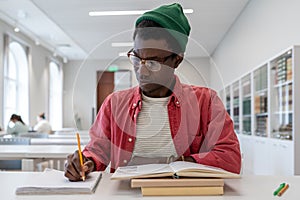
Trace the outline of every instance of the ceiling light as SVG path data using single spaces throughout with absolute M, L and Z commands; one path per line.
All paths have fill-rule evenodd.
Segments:
M 127 57 L 127 52 L 120 52 L 118 55 L 121 57 Z
M 14 29 L 15 32 L 19 32 L 21 30 L 16 26 Z
M 140 15 L 148 11 L 151 11 L 149 10 L 133 10 L 129 11 L 91 11 L 89 12 L 89 16 L 111 16 L 115 15 L 113 16 L 124 15 Z M 189 14 L 193 13 L 193 9 L 183 9 L 183 12 L 187 14 Z
M 110 44 L 112 45 L 110 46 L 115 47 L 132 47 L 133 46 L 133 42 L 114 42 Z

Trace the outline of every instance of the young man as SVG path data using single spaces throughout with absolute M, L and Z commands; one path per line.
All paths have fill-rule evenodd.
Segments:
M 150 163 L 164 163 L 181 160 L 219 167 L 235 173 L 240 173 L 241 159 L 239 143 L 233 129 L 233 124 L 222 103 L 215 92 L 207 88 L 188 85 L 180 83 L 178 77 L 174 75 L 175 70 L 183 60 L 184 54 L 190 31 L 190 26 L 181 6 L 176 4 L 165 5 L 151 11 L 147 12 L 137 19 L 134 35 L 134 48 L 128 52 L 129 59 L 133 65 L 139 86 L 126 90 L 114 93 L 107 97 L 101 108 L 93 125 L 90 130 L 91 139 L 83 151 L 84 163 L 84 171 L 88 173 L 95 170 L 104 170 L 110 163 L 111 173 L 119 166 Z M 78 152 L 68 156 L 68 160 L 65 166 L 65 176 L 74 181 L 81 180 Z

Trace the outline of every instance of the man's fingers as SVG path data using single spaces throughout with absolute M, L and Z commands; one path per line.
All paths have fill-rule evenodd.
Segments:
M 77 179 L 79 178 L 74 176 L 73 175 L 70 171 L 65 171 L 65 175 L 64 173 L 65 177 L 66 177 L 71 181 L 79 181 L 80 179 L 81 178 Z
M 78 153 L 78 151 L 75 151 L 74 156 L 72 158 L 71 162 L 73 167 L 76 171 L 79 175 L 80 173 L 81 169 L 82 171 L 79 158 Z
M 71 181 L 80 181 L 81 179 L 81 173 L 80 175 L 81 168 L 79 160 L 78 151 L 75 151 L 74 153 L 67 156 L 67 160 L 65 164 L 65 176 Z
M 88 161 L 84 163 L 83 170 L 87 173 L 89 173 L 93 171 L 94 169 L 94 165 L 93 161 L 89 160 Z

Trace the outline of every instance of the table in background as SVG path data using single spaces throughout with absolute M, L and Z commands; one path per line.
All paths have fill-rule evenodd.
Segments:
M 89 133 L 89 130 L 67 130 L 69 131 L 61 130 L 57 130 L 56 132 L 55 130 L 53 134 L 56 135 L 76 135 L 74 134 L 78 133 L 81 135 L 79 136 L 87 135 L 88 137 Z
M 74 134 L 61 134 L 63 135 L 57 134 L 51 134 L 47 136 L 49 137 L 47 138 L 52 139 L 69 139 L 76 138 L 76 135 Z M 81 134 L 80 137 L 82 139 L 90 139 L 90 136 L 87 134 Z
M 74 138 L 31 138 L 30 141 L 30 145 L 77 145 L 77 140 L 74 136 Z M 89 141 L 90 140 L 86 138 L 82 138 L 81 137 L 80 142 L 82 145 L 86 145 Z
M 67 155 L 72 153 L 77 149 L 77 145 L 0 145 L 0 160 L 22 160 L 22 171 L 33 171 L 37 170 L 36 167 L 36 163 L 45 160 L 51 160 L 55 161 L 53 168 L 59 169 L 63 169 L 64 161 L 66 159 Z

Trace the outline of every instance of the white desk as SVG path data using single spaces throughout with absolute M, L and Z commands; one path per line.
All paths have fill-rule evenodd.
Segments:
M 26 180 L 31 178 L 31 173 L 41 173 L 39 172 L 0 172 L 0 189 L 1 199 L 8 200 L 55 200 L 59 199 L 70 200 L 128 200 L 136 199 L 151 200 L 159 200 L 163 199 L 170 200 L 180 200 L 184 199 L 191 200 L 231 200 L 253 200 L 258 199 L 267 200 L 271 199 L 282 200 L 295 200 L 299 199 L 298 189 L 300 188 L 300 177 L 283 177 L 261 176 L 247 176 L 237 179 L 225 180 L 225 194 L 222 196 L 180 196 L 176 197 L 172 196 L 168 197 L 142 197 L 140 189 L 131 189 L 128 181 L 114 181 L 110 180 L 110 174 L 104 173 L 102 178 L 94 194 L 90 195 L 50 195 L 40 196 L 42 195 L 34 196 L 19 196 L 15 195 L 15 188 L 25 182 Z M 283 197 L 273 196 L 273 193 L 282 182 L 288 183 L 291 187 L 281 196 Z
M 53 159 L 57 161 L 56 165 L 58 169 L 62 169 L 63 167 L 63 162 L 59 162 L 66 159 L 67 155 L 73 153 L 76 149 L 77 151 L 77 145 L 46 145 L 48 146 L 42 145 L 0 145 L 0 160 L 22 160 L 22 170 L 31 171 L 35 170 L 35 165 L 36 161 L 46 160 L 50 160 Z
M 49 136 L 48 134 L 48 139 L 71 139 L 75 138 L 76 140 L 76 136 L 75 134 L 61 135 L 54 134 L 50 134 Z M 90 139 L 90 136 L 85 134 L 79 136 L 81 137 L 79 138 L 84 139 Z
M 66 158 L 67 155 L 74 152 L 77 148 L 77 145 L 51 145 L 47 146 L 41 145 L 0 145 L 0 160 L 18 159 L 29 158 Z
M 30 145 L 77 145 L 77 139 L 73 137 L 73 138 L 40 138 L 31 138 L 30 141 Z M 81 138 L 80 141 L 82 145 L 86 145 L 89 141 L 89 139 L 83 138 Z
M 81 137 L 82 136 L 85 135 L 89 135 L 89 130 L 75 130 L 67 131 L 63 131 L 57 130 L 59 131 L 54 131 L 54 135 L 75 135 L 75 133 L 79 133 Z

